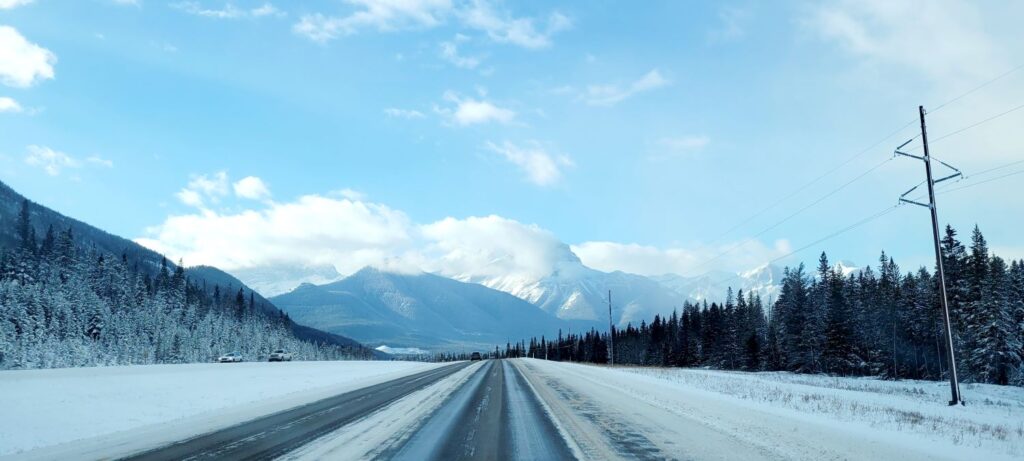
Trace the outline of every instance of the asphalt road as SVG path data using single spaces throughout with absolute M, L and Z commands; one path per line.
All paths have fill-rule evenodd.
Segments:
M 153 460 L 246 459 L 272 459 L 308 443 L 343 426 L 368 415 L 409 394 L 430 385 L 466 367 L 469 363 L 457 363 L 342 394 L 288 410 L 266 416 L 244 423 L 126 458 L 130 460 L 149 461 Z
M 379 455 L 380 459 L 427 461 L 479 460 L 483 461 L 576 459 L 518 368 L 503 360 L 488 360 L 475 370 L 469 378 L 453 391 L 439 407 L 422 420 L 405 442 Z M 330 437 L 331 432 L 376 412 L 401 398 L 439 381 L 470 365 L 464 362 L 416 374 L 343 394 L 132 456 L 128 460 L 195 460 L 204 459 L 259 460 L 276 458 L 323 437 Z
M 519 370 L 505 360 L 489 360 L 441 406 L 416 432 L 407 442 L 393 453 L 386 454 L 381 458 L 414 461 L 439 460 L 473 460 L 488 461 L 511 460 L 552 460 L 575 459 L 565 441 L 549 418 Z

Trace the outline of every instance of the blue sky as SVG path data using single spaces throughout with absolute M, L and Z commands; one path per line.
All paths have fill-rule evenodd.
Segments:
M 262 1 L 0 0 L 0 179 L 39 203 L 192 262 L 239 268 L 278 264 L 332 264 L 345 274 L 369 263 L 457 273 L 474 272 L 512 253 L 516 268 L 545 266 L 558 242 L 569 243 L 587 264 L 602 269 L 691 275 L 711 269 L 742 270 L 783 255 L 896 203 L 896 196 L 922 179 L 923 167 L 910 159 L 892 160 L 777 227 L 762 231 L 889 158 L 894 147 L 915 134 L 914 125 L 885 140 L 886 136 L 916 118 L 918 104 L 935 107 L 1024 64 L 1023 5 L 1018 2 L 708 2 L 376 0 Z M 819 250 L 862 265 L 872 263 L 883 248 L 908 268 L 931 261 L 927 211 L 905 207 L 783 261 L 814 261 Z M 1022 258 L 1022 175 L 940 195 L 940 217 L 962 230 L 979 222 L 996 251 Z M 933 154 L 963 168 L 968 175 L 1024 158 L 1024 109 L 934 143 Z M 1024 104 L 1024 72 L 1018 70 L 936 111 L 928 120 L 933 139 Z M 727 230 L 878 141 L 883 141 L 839 170 L 724 236 Z M 956 188 L 1022 169 L 1019 165 L 969 179 Z

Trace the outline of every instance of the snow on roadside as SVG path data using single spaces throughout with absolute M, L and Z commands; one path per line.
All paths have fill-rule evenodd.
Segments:
M 875 428 L 904 432 L 928 438 L 938 443 L 952 442 L 956 445 L 993 451 L 1016 456 L 1024 456 L 1024 388 L 979 384 L 961 384 L 961 391 L 968 406 L 951 408 L 945 404 L 949 399 L 949 382 L 922 381 L 918 380 L 890 381 L 866 378 L 842 378 L 817 375 L 801 375 L 783 372 L 751 373 L 685 369 L 622 368 L 627 372 L 727 395 L 751 402 L 789 409 L 845 421 L 865 423 Z
M 885 381 L 870 379 L 798 375 L 786 373 L 750 373 L 687 369 L 606 367 L 528 360 L 523 363 L 585 394 L 603 393 L 615 389 L 614 400 L 643 402 L 676 414 L 679 422 L 693 422 L 719 430 L 788 458 L 808 458 L 844 456 L 893 459 L 1019 459 L 1024 452 L 1024 389 L 984 385 L 965 385 L 962 390 L 969 404 L 965 407 L 947 407 L 948 383 L 921 381 Z
M 4 409 L 0 423 L 0 456 L 17 454 L 16 459 L 98 458 L 114 457 L 165 444 L 317 400 L 433 368 L 444 364 L 390 361 L 325 361 L 319 362 L 155 365 L 8 371 L 0 371 L 0 408 Z

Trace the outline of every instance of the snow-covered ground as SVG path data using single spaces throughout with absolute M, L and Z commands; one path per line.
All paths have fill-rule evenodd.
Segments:
M 386 345 L 382 345 L 375 348 L 378 351 L 389 354 L 399 356 L 429 356 L 430 352 L 421 348 L 411 347 L 391 347 Z
M 635 451 L 637 446 L 655 455 L 708 459 L 720 458 L 851 459 L 1017 459 L 1024 457 L 1024 389 L 986 385 L 964 385 L 962 391 L 969 404 L 965 407 L 947 407 L 948 384 L 937 382 L 836 378 L 775 373 L 746 373 L 683 369 L 605 367 L 518 359 L 562 426 L 567 427 L 588 457 L 613 458 L 626 447 Z
M 443 365 L 417 362 L 350 361 L 346 362 L 312 362 L 158 365 L 11 371 L 0 371 L 0 456 L 11 455 L 19 459 L 62 459 L 114 456 L 161 445 L 345 392 Z

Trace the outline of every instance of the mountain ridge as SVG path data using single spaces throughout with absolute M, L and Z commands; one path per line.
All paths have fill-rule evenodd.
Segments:
M 55 231 L 71 228 L 77 242 L 93 246 L 107 253 L 125 257 L 151 276 L 156 277 L 164 264 L 171 272 L 178 266 L 159 253 L 130 240 L 108 232 L 28 199 L 0 180 L 0 222 L 15 222 L 23 202 L 28 201 L 31 230 L 41 237 L 51 225 Z M 225 292 L 240 288 L 252 293 L 257 307 L 269 314 L 280 314 L 280 310 L 258 292 L 229 273 L 211 266 L 195 266 L 184 268 L 187 276 L 198 285 L 207 285 L 207 290 L 212 291 L 214 286 L 219 285 Z M 361 344 L 349 338 L 321 331 L 289 320 L 294 336 L 301 340 L 331 344 L 346 347 L 362 348 Z M 11 249 L 18 244 L 18 238 L 13 225 L 2 225 L 0 229 L 0 246 Z
M 507 293 L 429 273 L 404 274 L 367 267 L 338 281 L 322 285 L 304 284 L 291 292 L 273 297 L 272 301 L 298 321 L 314 325 L 327 331 L 352 337 L 369 345 L 387 345 L 393 347 L 426 347 L 438 349 L 466 346 L 483 348 L 531 336 L 552 335 L 568 324 L 549 316 L 534 305 Z

